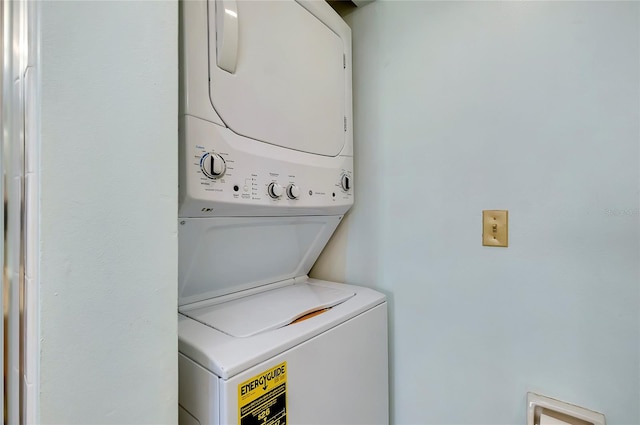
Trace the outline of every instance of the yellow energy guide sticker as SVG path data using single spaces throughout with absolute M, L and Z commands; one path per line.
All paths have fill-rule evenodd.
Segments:
M 287 425 L 286 415 L 287 406 L 286 397 L 286 361 L 276 366 L 263 372 L 244 382 L 238 386 L 239 425 Z

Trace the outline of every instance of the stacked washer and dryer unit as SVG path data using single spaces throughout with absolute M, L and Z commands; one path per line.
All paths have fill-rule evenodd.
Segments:
M 181 66 L 179 252 L 179 419 L 181 425 L 206 424 L 388 424 L 387 304 L 384 295 L 367 288 L 310 279 L 307 274 L 353 201 L 353 164 L 351 96 L 351 30 L 325 1 L 281 0 L 273 1 L 191 0 L 181 2 L 180 60 Z

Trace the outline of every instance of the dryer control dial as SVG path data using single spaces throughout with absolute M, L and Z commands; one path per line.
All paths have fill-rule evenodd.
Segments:
M 275 199 L 279 198 L 283 195 L 284 191 L 284 188 L 279 184 L 275 182 L 273 182 L 269 184 L 268 189 L 268 193 L 270 197 Z
M 200 165 L 202 171 L 204 175 L 211 179 L 215 179 L 223 176 L 226 170 L 226 164 L 223 158 L 219 154 L 213 153 L 207 153 L 201 158 Z
M 346 174 L 343 174 L 341 178 L 341 184 L 342 188 L 344 191 L 348 191 L 351 189 L 352 185 L 352 180 L 350 176 Z
M 293 199 L 297 199 L 300 195 L 300 190 L 296 185 L 292 184 L 290 184 L 287 188 L 287 190 L 286 190 L 288 198 Z

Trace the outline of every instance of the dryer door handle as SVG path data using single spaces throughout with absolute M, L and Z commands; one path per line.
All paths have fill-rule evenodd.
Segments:
M 236 66 L 238 47 L 238 12 L 236 0 L 215 0 L 216 27 L 216 58 L 218 67 L 233 74 L 235 72 Z

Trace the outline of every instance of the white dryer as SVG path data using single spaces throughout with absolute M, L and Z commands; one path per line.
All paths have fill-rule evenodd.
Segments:
M 280 0 L 190 0 L 181 2 L 180 59 L 181 64 L 179 254 L 179 420 L 181 425 L 206 424 L 388 424 L 387 304 L 384 295 L 367 288 L 310 279 L 307 274 L 353 201 L 353 162 L 351 118 L 351 30 L 324 1 Z

